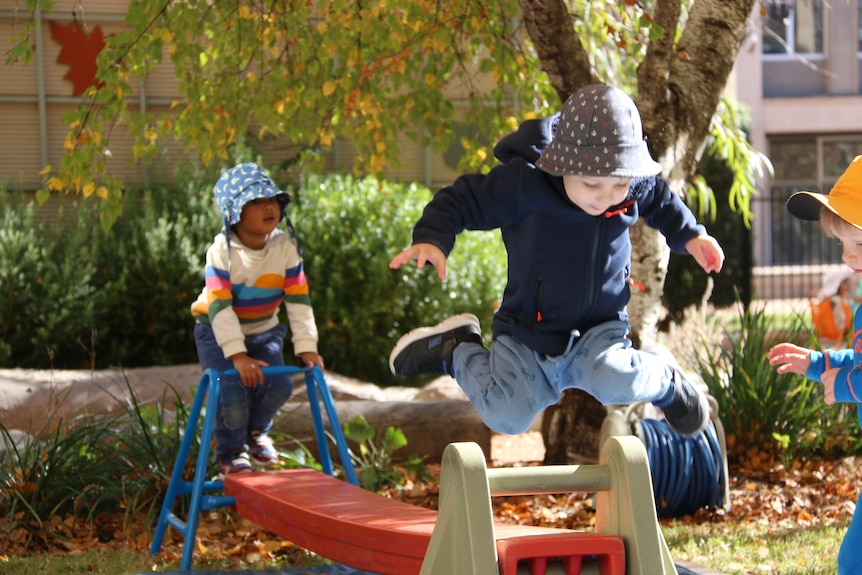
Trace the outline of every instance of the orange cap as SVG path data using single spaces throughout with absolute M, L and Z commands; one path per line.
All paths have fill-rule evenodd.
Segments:
M 862 155 L 854 158 L 828 194 L 804 191 L 794 193 L 787 201 L 787 207 L 791 214 L 801 219 L 808 220 L 819 220 L 821 208 L 825 207 L 850 224 L 862 230 Z

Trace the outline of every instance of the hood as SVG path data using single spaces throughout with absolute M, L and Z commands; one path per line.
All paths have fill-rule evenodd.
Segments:
M 494 156 L 499 160 L 504 163 L 516 158 L 522 158 L 533 164 L 539 159 L 543 150 L 549 145 L 553 138 L 559 118 L 559 112 L 547 118 L 525 120 L 520 124 L 518 130 L 503 137 L 494 148 Z

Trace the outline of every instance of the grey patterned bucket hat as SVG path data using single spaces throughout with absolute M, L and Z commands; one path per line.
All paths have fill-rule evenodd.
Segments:
M 580 176 L 636 178 L 654 176 L 661 172 L 661 165 L 653 160 L 644 139 L 640 115 L 632 99 L 621 90 L 602 84 L 593 84 L 584 87 L 569 97 L 562 109 L 553 139 L 536 162 L 536 166 L 549 173 L 560 176 L 573 175 Z
M 240 220 L 242 209 L 247 202 L 261 198 L 276 198 L 280 206 L 280 222 L 285 216 L 285 209 L 291 199 L 287 192 L 280 190 L 266 172 L 257 163 L 242 163 L 228 170 L 221 176 L 214 186 L 214 194 L 219 209 L 222 215 L 226 231 Z

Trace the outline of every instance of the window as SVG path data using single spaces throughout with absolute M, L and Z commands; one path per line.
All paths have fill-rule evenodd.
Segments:
M 771 138 L 769 144 L 769 155 L 775 170 L 775 175 L 770 191 L 769 224 L 772 265 L 816 265 L 841 263 L 841 247 L 836 240 L 825 236 L 820 229 L 819 223 L 800 220 L 790 215 L 786 208 L 786 200 L 796 191 L 809 191 L 827 193 L 850 163 L 853 158 L 862 154 L 862 135 L 849 136 L 808 136 Z
M 823 0 L 762 0 L 763 53 L 778 55 L 803 54 L 823 54 L 823 33 Z M 862 7 L 862 0 L 858 0 L 860 7 Z

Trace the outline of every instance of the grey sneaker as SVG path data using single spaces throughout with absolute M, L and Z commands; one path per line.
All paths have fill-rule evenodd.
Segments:
M 710 416 L 709 404 L 706 395 L 686 380 L 680 370 L 673 369 L 673 397 L 664 407 L 660 406 L 670 427 L 683 436 L 692 436 L 696 435 L 705 429 L 709 422 Z
M 452 375 L 452 358 L 455 347 L 460 343 L 471 342 L 482 344 L 480 325 L 477 317 L 471 314 L 460 314 L 446 319 L 435 326 L 416 328 L 401 337 L 390 354 L 389 361 L 391 372 L 396 375 L 405 376 L 424 374 L 443 374 Z

